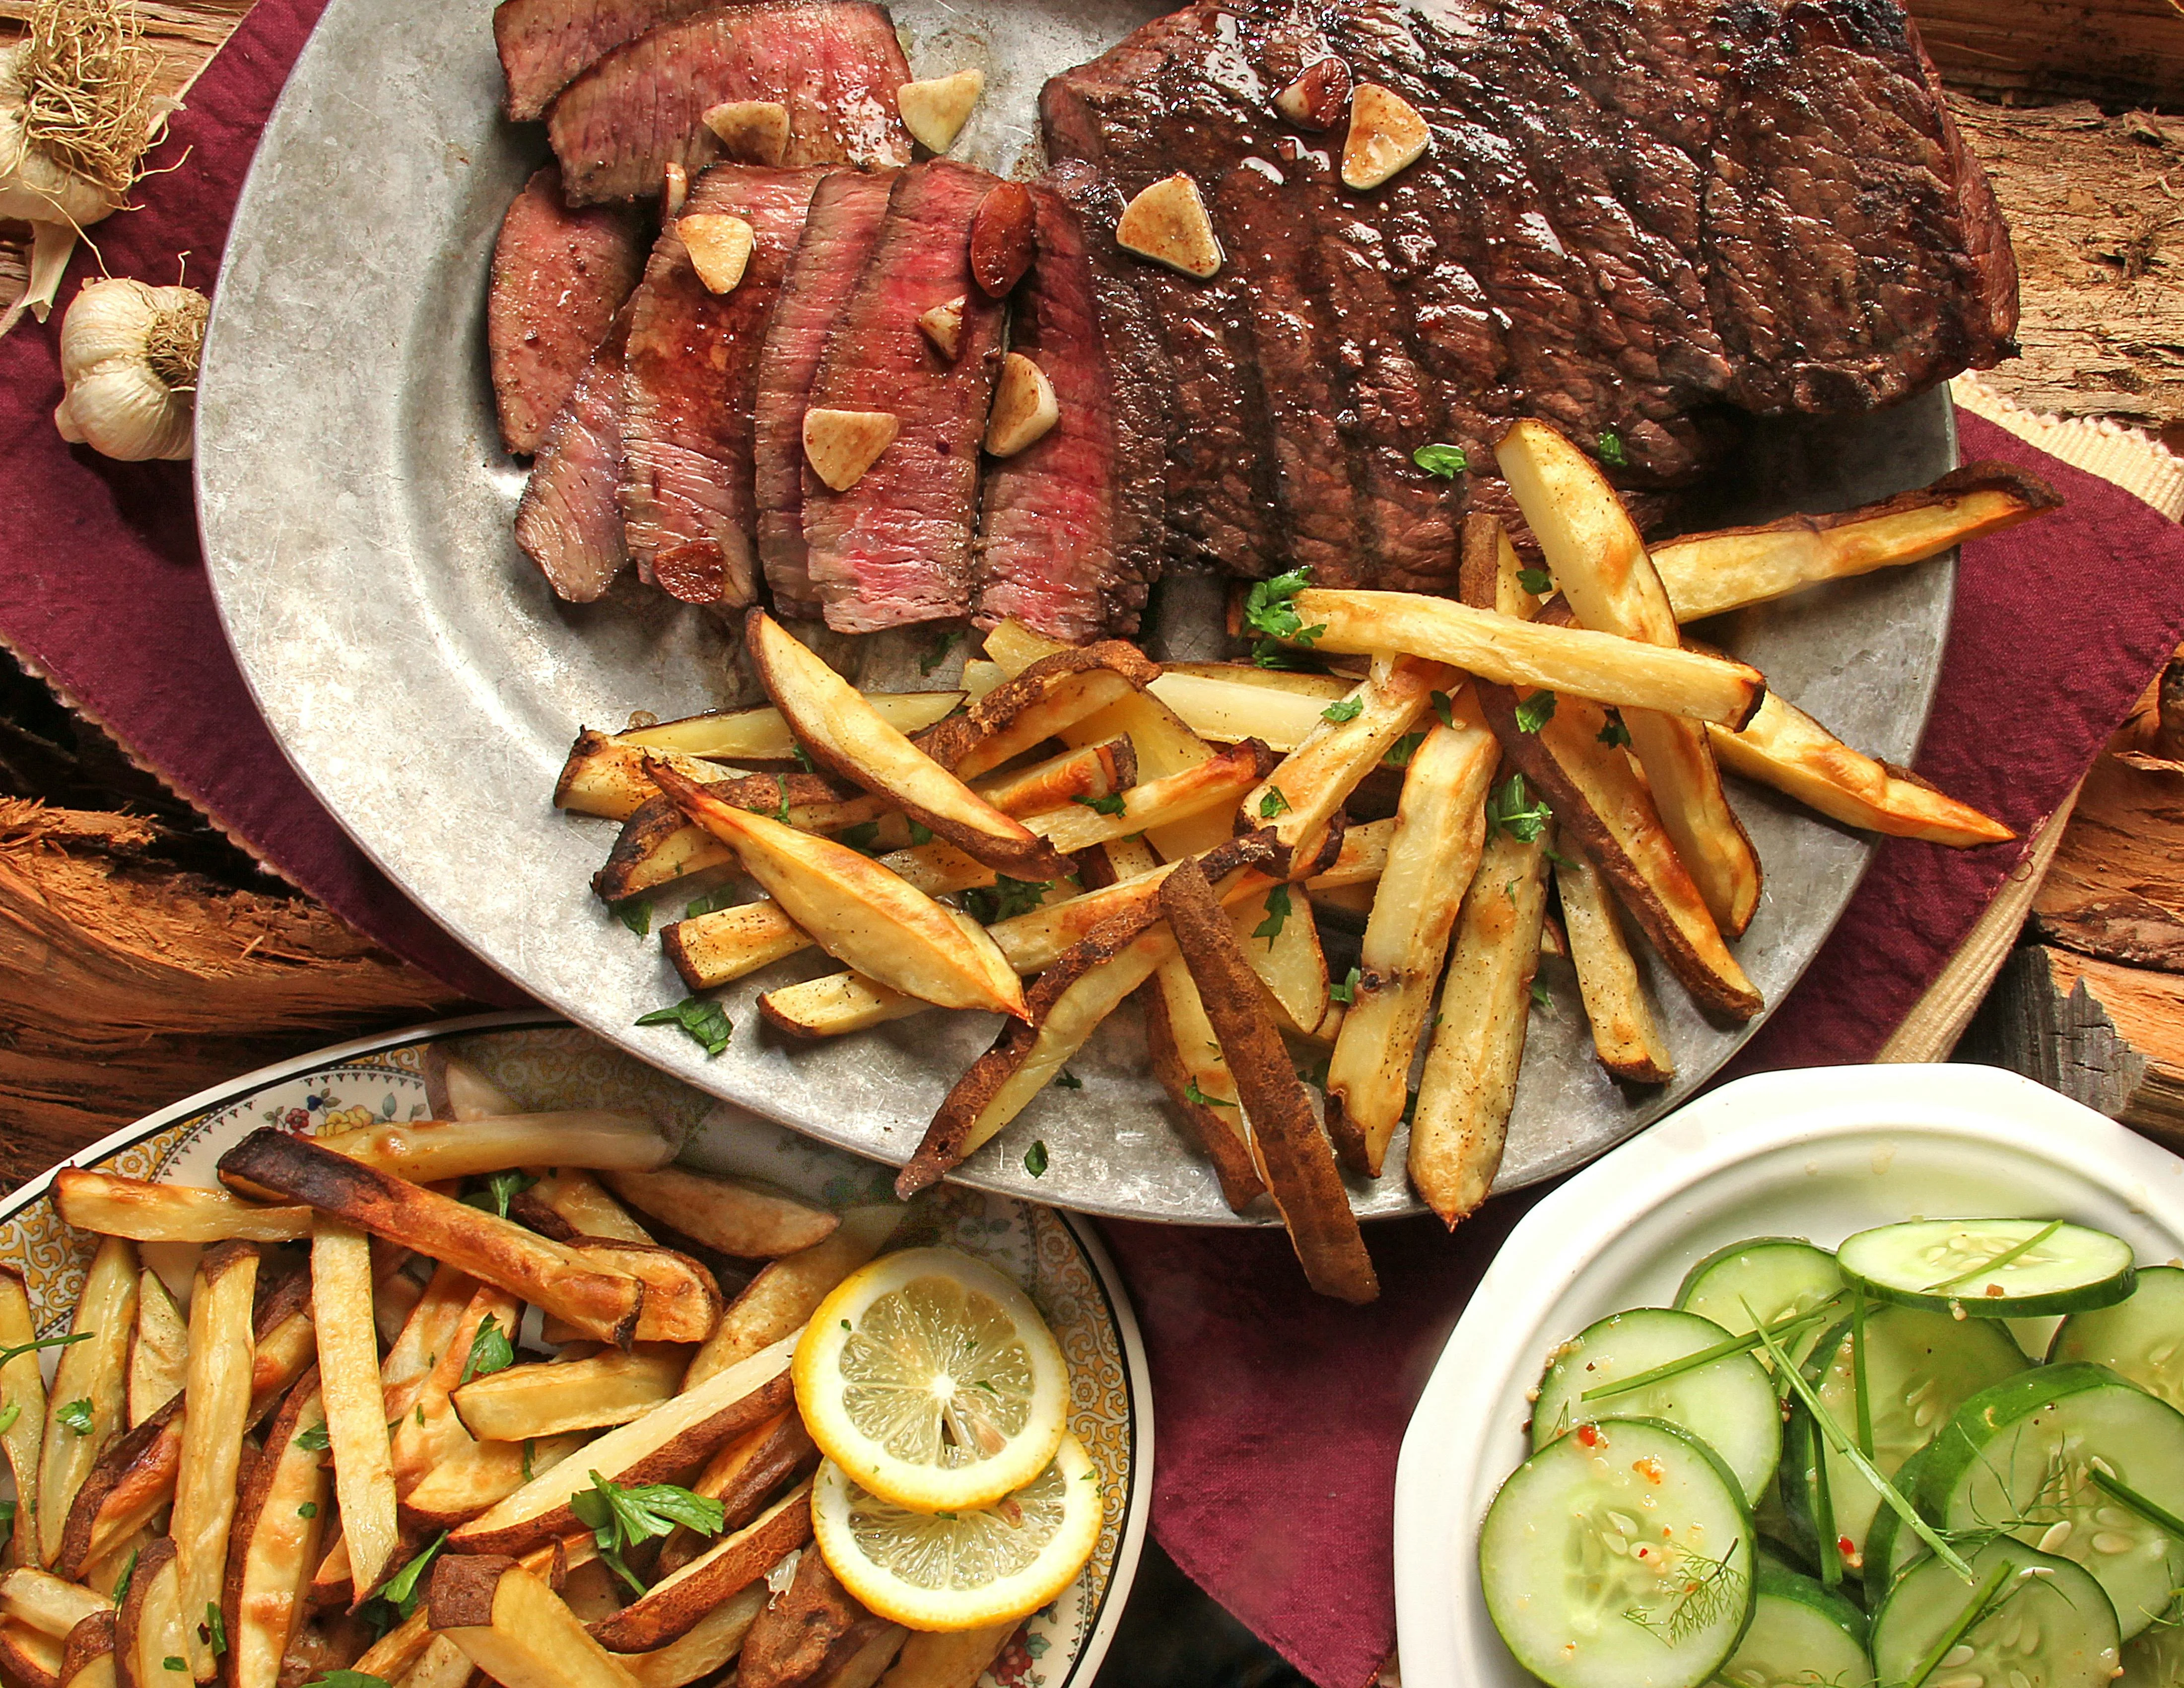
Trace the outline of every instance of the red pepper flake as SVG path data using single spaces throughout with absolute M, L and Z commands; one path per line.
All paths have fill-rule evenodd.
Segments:
M 1855 1544 L 1847 1535 L 1839 1536 L 1836 1546 L 1841 1555 L 1847 1559 L 1852 1557 L 1855 1552 Z
M 1649 1456 L 1633 1462 L 1632 1469 L 1652 1484 L 1658 1485 L 1664 1480 L 1663 1468 L 1658 1460 Z
M 1588 1448 L 1596 1447 L 1600 1445 L 1602 1439 L 1599 1432 L 1595 1425 L 1588 1423 L 1579 1427 L 1576 1435 L 1581 1445 Z

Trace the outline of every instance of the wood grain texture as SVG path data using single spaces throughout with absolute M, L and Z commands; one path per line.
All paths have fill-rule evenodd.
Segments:
M 1930 55 L 1952 85 L 1988 92 L 2028 92 L 2074 96 L 2136 104 L 2184 103 L 2184 10 L 2171 0 L 1914 0 L 1910 6 Z

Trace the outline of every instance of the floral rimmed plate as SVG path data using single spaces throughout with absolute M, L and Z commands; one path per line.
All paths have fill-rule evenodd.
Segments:
M 838 1152 L 695 1090 L 561 1021 L 522 1014 L 478 1017 L 346 1044 L 274 1066 L 202 1092 L 101 1139 L 68 1163 L 140 1178 L 210 1186 L 219 1156 L 248 1132 L 266 1125 L 312 1134 L 426 1116 L 423 1055 L 435 1043 L 477 1066 L 527 1109 L 638 1106 L 664 1115 L 688 1130 L 684 1160 L 710 1170 L 758 1177 L 832 1206 L 889 1200 L 892 1171 Z M 1106 1510 L 1097 1547 L 1080 1577 L 1022 1626 L 983 1679 L 995 1688 L 1067 1688 L 1090 1683 L 1111 1640 L 1139 1559 L 1150 1495 L 1152 1431 L 1149 1381 L 1135 1319 L 1106 1252 L 1083 1223 L 1050 1208 L 952 1185 L 928 1191 L 909 1208 L 889 1246 L 956 1246 L 1011 1275 L 1032 1295 L 1061 1343 L 1071 1375 L 1071 1425 L 1100 1473 Z M 62 1223 L 50 1197 L 51 1171 L 0 1201 L 0 1256 L 21 1266 L 40 1334 L 62 1331 L 80 1292 L 94 1240 Z M 181 1245 L 146 1245 L 142 1256 L 180 1295 L 187 1292 L 196 1249 Z

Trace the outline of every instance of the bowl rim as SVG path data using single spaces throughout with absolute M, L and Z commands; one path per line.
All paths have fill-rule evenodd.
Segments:
M 1493 1457 L 1494 1413 L 1534 1340 L 1622 1232 L 1743 1164 L 1788 1147 L 1886 1132 L 1989 1144 L 2100 1185 L 2184 1243 L 2184 1160 L 2118 1123 L 2022 1076 L 1990 1067 L 1939 1063 L 1793 1069 L 1747 1077 L 1718 1088 L 1595 1161 L 1538 1203 L 1512 1230 L 1483 1275 L 1435 1362 L 1404 1435 L 1396 1470 L 1393 1534 L 1399 1654 L 1408 1688 L 1481 1688 L 1507 1655 L 1481 1652 L 1479 1628 L 1462 1618 L 1479 1518 L 1472 1516 L 1480 1465 Z

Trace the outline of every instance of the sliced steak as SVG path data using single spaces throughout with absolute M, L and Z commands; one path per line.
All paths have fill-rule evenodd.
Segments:
M 839 170 L 825 176 L 812 198 L 801 237 L 784 280 L 759 363 L 755 404 L 755 460 L 759 554 L 776 609 L 783 616 L 812 618 L 820 615 L 819 599 L 810 581 L 804 526 L 802 419 L 829 333 L 858 286 L 886 214 L 893 173 Z
M 1121 201 L 1085 164 L 1064 164 L 1036 187 L 1038 256 L 1017 298 L 1011 344 L 1039 363 L 1055 388 L 1060 419 L 1046 437 L 1015 457 L 988 464 L 984 477 L 976 622 L 985 627 L 1012 617 L 1050 637 L 1077 643 L 1137 631 L 1148 588 L 1159 574 L 1165 500 L 1163 467 L 1167 438 L 1166 356 L 1119 251 L 1091 231 L 1112 227 Z
M 560 172 L 550 165 L 535 173 L 512 202 L 501 224 L 492 265 L 488 310 L 489 363 L 504 443 L 513 454 L 538 452 L 549 424 L 563 407 L 644 267 L 645 243 L 641 219 L 628 208 L 593 207 L 571 209 L 563 203 Z
M 971 608 L 979 450 L 1000 362 L 1003 308 L 977 288 L 967 267 L 970 220 L 996 178 L 970 167 L 939 159 L 904 170 L 894 181 L 882 229 L 852 298 L 832 331 L 811 393 L 811 407 L 887 412 L 900 419 L 900 433 L 864 476 L 844 493 L 828 490 L 805 465 L 804 486 L 807 566 L 830 627 L 856 632 L 967 615 Z M 916 325 L 922 313 L 960 295 L 966 296 L 960 353 L 953 364 L 941 358 Z
M 896 90 L 911 75 L 889 14 L 867 0 L 767 0 L 714 8 L 659 27 L 604 56 L 575 79 L 555 101 L 549 120 L 549 134 L 571 201 L 584 203 L 655 194 L 671 161 L 694 175 L 721 155 L 719 142 L 701 120 L 704 111 L 725 101 L 777 100 L 789 109 L 790 135 L 783 164 L 904 164 L 911 159 L 911 142 L 897 113 Z
M 649 578 L 674 596 L 690 602 L 741 608 L 755 600 L 756 580 L 753 456 L 753 399 L 760 355 L 783 273 L 801 232 L 806 205 L 825 171 L 722 164 L 694 181 L 682 213 L 733 214 L 751 224 L 756 240 L 741 282 L 727 295 L 713 295 L 699 279 L 675 223 L 662 231 L 631 305 L 623 432 L 624 473 L 621 498 L 630 552 Z
M 598 599 L 629 560 L 618 496 L 622 474 L 623 363 L 630 312 L 624 310 L 588 364 L 570 400 L 549 426 L 515 515 L 515 532 L 519 548 L 537 565 L 555 593 L 567 601 L 584 603 Z
M 715 0 L 501 0 L 493 11 L 493 34 L 506 84 L 505 114 L 513 121 L 540 119 L 566 84 L 605 53 L 660 25 L 704 8 Z

